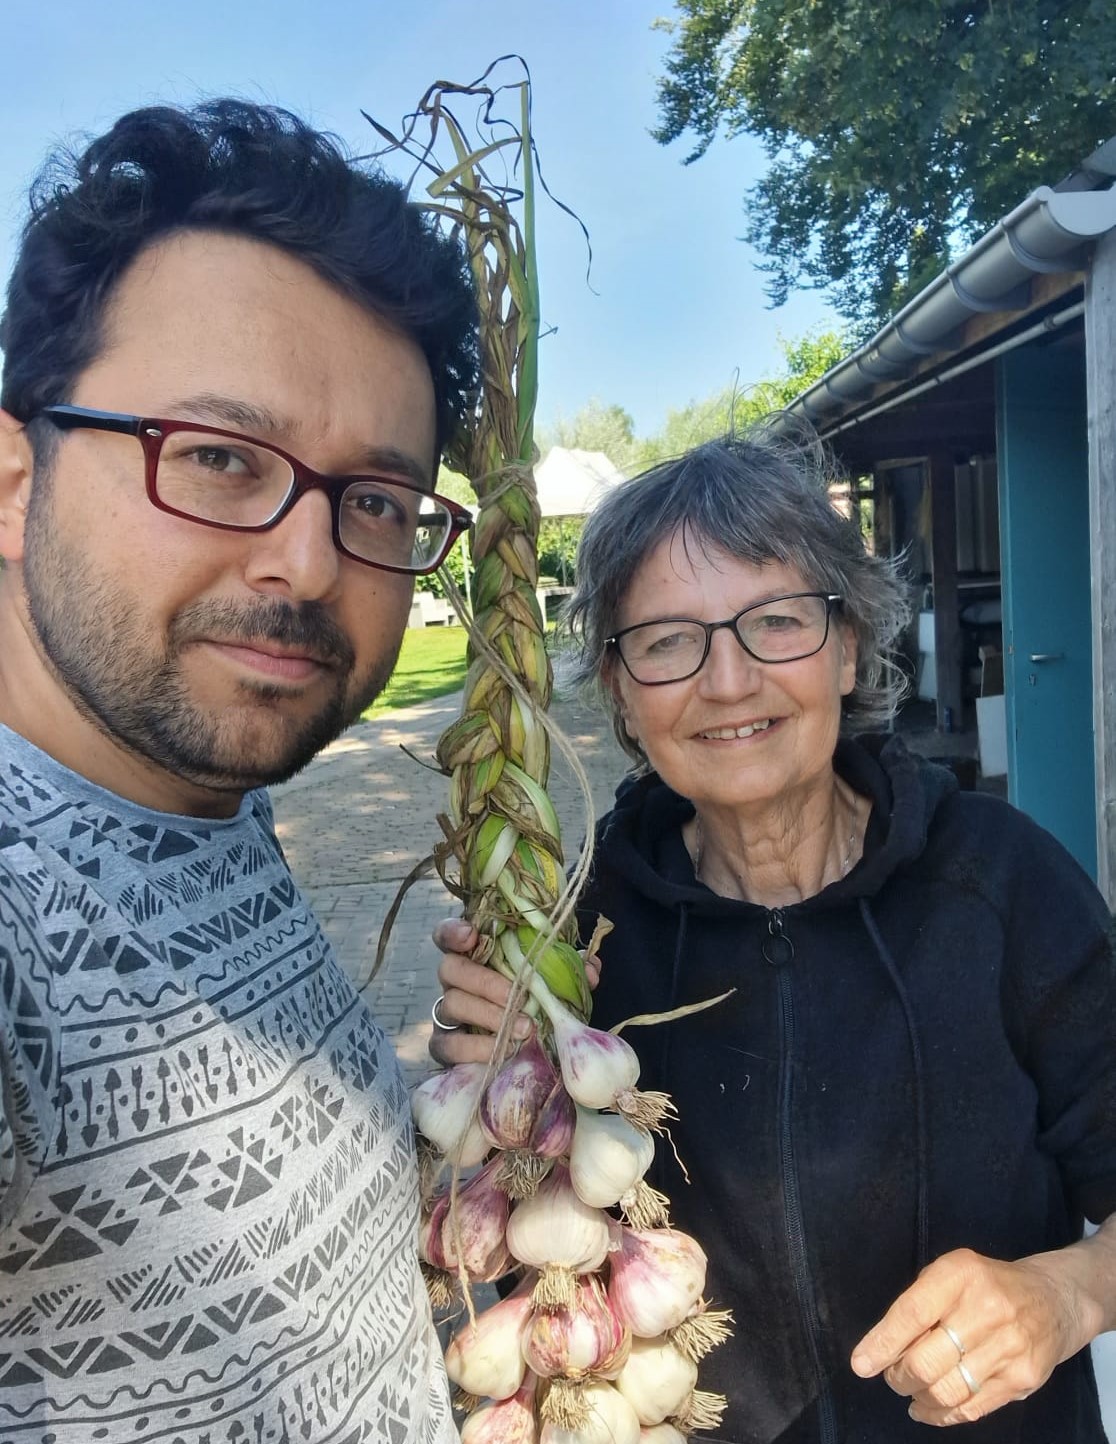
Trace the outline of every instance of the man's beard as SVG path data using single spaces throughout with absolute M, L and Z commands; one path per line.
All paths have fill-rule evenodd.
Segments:
M 296 605 L 264 599 L 245 605 L 212 601 L 189 604 L 173 615 L 162 650 L 136 619 L 133 603 L 120 586 L 99 576 L 85 555 L 60 542 L 50 517 L 49 484 L 33 496 L 22 573 L 31 617 L 45 656 L 76 706 L 120 745 L 189 783 L 220 791 L 242 791 L 288 780 L 354 721 L 388 683 L 402 640 L 353 685 L 354 653 L 347 637 L 318 602 Z M 240 697 L 224 712 L 202 708 L 192 698 L 180 664 L 183 647 L 200 639 L 243 645 L 264 640 L 305 651 L 327 667 L 333 685 L 331 695 L 315 715 L 300 721 L 288 717 L 284 704 L 292 704 L 289 690 L 261 678 L 240 681 Z

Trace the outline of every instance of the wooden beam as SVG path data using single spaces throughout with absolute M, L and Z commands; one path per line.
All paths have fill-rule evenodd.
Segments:
M 954 453 L 937 450 L 930 455 L 928 467 L 932 520 L 932 566 L 937 694 L 937 725 L 940 731 L 960 730 L 963 726 L 962 707 L 962 643 L 958 596 Z
M 1111 908 L 1116 906 L 1116 233 L 1110 232 L 1097 245 L 1085 289 L 1085 311 L 1088 416 L 1093 650 L 1094 744 L 1097 793 L 1097 831 L 1098 883 Z

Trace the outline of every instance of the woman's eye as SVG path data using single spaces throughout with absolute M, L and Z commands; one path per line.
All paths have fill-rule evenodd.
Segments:
M 791 615 L 775 614 L 769 614 L 757 620 L 758 625 L 769 631 L 784 631 L 796 629 L 801 625 L 800 619 Z
M 667 652 L 687 643 L 691 640 L 689 634 L 680 632 L 659 636 L 652 641 L 647 648 L 649 654 Z

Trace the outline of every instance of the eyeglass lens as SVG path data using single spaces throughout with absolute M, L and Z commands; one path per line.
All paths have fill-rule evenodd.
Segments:
M 748 651 L 759 661 L 786 662 L 809 656 L 820 649 L 826 639 L 828 612 L 826 600 L 815 595 L 778 599 L 747 609 L 735 620 L 735 633 Z M 650 682 L 680 680 L 699 670 L 706 648 L 706 628 L 697 622 L 669 620 L 642 624 L 623 634 L 618 641 L 622 658 L 636 680 Z
M 175 431 L 164 438 L 156 471 L 155 490 L 163 504 L 198 520 L 234 526 L 264 526 L 280 512 L 296 481 L 289 462 L 263 445 L 198 431 Z M 344 488 L 339 509 L 339 532 L 344 547 L 365 560 L 401 568 L 428 566 L 441 552 L 451 531 L 451 514 L 437 499 L 377 477 L 356 477 Z

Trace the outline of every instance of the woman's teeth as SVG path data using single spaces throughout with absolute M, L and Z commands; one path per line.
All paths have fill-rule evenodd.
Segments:
M 750 737 L 753 733 L 766 730 L 771 724 L 771 719 L 766 719 L 755 723 L 736 728 L 724 728 L 702 731 L 699 735 L 703 738 L 714 740 L 721 740 L 744 739 Z

